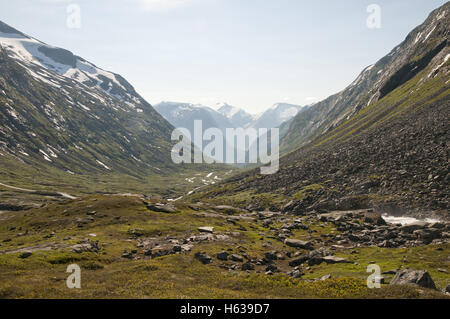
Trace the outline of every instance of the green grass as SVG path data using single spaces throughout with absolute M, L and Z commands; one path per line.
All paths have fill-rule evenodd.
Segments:
M 381 289 L 368 290 L 365 283 L 367 263 L 374 260 L 384 270 L 396 269 L 401 266 L 428 270 L 440 289 L 448 283 L 448 275 L 438 272 L 438 268 L 448 268 L 449 244 L 441 245 L 442 250 L 438 251 L 434 245 L 407 249 L 383 249 L 375 247 L 355 249 L 360 253 L 352 255 L 349 250 L 335 253 L 360 264 L 317 265 L 306 271 L 304 278 L 310 280 L 319 278 L 326 274 L 331 274 L 333 279 L 325 281 L 312 281 L 294 279 L 282 274 L 265 275 L 265 266 L 257 266 L 255 272 L 229 271 L 222 269 L 221 265 L 232 265 L 231 261 L 222 262 L 214 258 L 211 265 L 203 265 L 194 258 L 195 251 L 204 251 L 214 257 L 217 252 L 230 249 L 232 253 L 245 254 L 253 259 L 262 258 L 269 249 L 294 253 L 296 249 L 284 246 L 282 242 L 271 238 L 272 230 L 254 221 L 240 221 L 235 224 L 228 223 L 224 218 L 200 217 L 183 203 L 178 203 L 180 212 L 175 214 L 158 213 L 149 211 L 141 199 L 134 197 L 92 195 L 75 200 L 48 204 L 48 206 L 27 211 L 5 213 L 0 216 L 0 251 L 4 252 L 56 243 L 65 245 L 53 250 L 37 250 L 27 259 L 19 258 L 20 252 L 0 253 L 0 297 L 7 298 L 238 298 L 443 298 L 442 294 L 424 289 L 385 286 Z M 144 257 L 142 248 L 136 248 L 137 239 L 132 235 L 136 228 L 143 237 L 184 238 L 197 233 L 198 226 L 214 226 L 217 233 L 230 235 L 230 241 L 204 242 L 196 245 L 190 254 L 180 254 L 151 259 Z M 67 266 L 73 263 L 80 265 L 82 272 L 82 290 L 73 290 L 66 288 Z M 88 238 L 99 242 L 100 252 L 75 253 L 69 247 Z M 325 234 L 338 233 L 333 225 L 316 224 L 312 221 L 306 224 L 313 230 L 313 239 Z M 95 221 L 80 228 L 74 222 L 75 218 L 86 217 L 86 213 L 96 210 Z M 121 257 L 123 251 L 137 249 L 140 260 L 128 260 Z M 296 230 L 291 238 L 308 239 L 308 233 L 303 230 Z M 292 269 L 287 265 L 288 260 L 276 261 L 278 268 L 285 271 Z M 50 238 L 46 236 L 53 230 L 56 234 Z

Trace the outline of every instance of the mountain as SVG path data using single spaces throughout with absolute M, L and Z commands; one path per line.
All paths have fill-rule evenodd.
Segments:
M 374 64 L 367 67 L 361 73 L 346 89 L 316 104 L 295 118 L 288 133 L 282 142 L 282 150 L 293 150 L 309 142 L 321 134 L 334 129 L 344 120 L 349 118 L 360 111 L 382 99 L 390 93 L 416 76 L 434 61 L 438 61 L 438 64 L 432 64 L 437 69 L 432 69 L 422 81 L 426 81 L 428 77 L 433 78 L 439 70 L 446 62 L 449 57 L 442 56 L 447 47 L 448 30 L 446 26 L 448 11 L 448 3 L 441 8 L 433 12 L 424 24 L 420 25 L 411 32 L 402 43 L 397 46 L 387 55 Z
M 14 180 L 18 182 L 19 177 L 31 183 L 46 180 L 59 180 L 82 177 L 91 179 L 95 176 L 128 176 L 136 179 L 155 174 L 161 174 L 165 169 L 174 168 L 170 158 L 171 144 L 170 138 L 173 127 L 155 111 L 151 105 L 144 100 L 124 78 L 119 75 L 106 71 L 64 49 L 53 47 L 28 36 L 0 21 L 0 106 L 2 110 L 0 114 L 0 158 L 2 163 L 0 171 L 3 180 Z
M 450 176 L 448 170 L 449 151 L 448 144 L 450 136 L 448 122 L 450 115 L 450 54 L 448 44 L 450 20 L 450 2 L 431 13 L 424 23 L 412 31 L 404 41 L 378 62 L 364 70 L 354 82 L 344 90 L 309 108 L 294 118 L 283 141 L 293 151 L 280 159 L 280 169 L 276 174 L 261 176 L 258 169 L 235 176 L 222 185 L 200 195 L 199 198 L 214 198 L 232 205 L 234 198 L 239 198 L 239 205 L 254 210 L 280 210 L 302 214 L 309 212 L 373 208 L 383 213 L 398 214 L 413 214 L 423 217 L 435 216 L 440 219 L 448 219 L 448 205 Z
M 242 127 L 244 128 L 250 125 L 254 118 L 254 116 L 237 107 L 231 106 L 225 103 L 221 103 L 216 105 L 217 109 L 218 107 L 218 112 L 230 120 L 235 126 L 236 127 Z
M 227 128 L 235 128 L 234 124 L 229 119 L 210 107 L 186 103 L 168 102 L 162 102 L 154 106 L 155 110 L 160 114 L 175 127 L 180 128 L 187 128 L 193 135 L 194 121 L 197 120 L 202 120 L 203 128 L 205 130 L 209 128 L 220 128 L 223 132 Z
M 194 120 L 202 120 L 204 129 L 215 127 L 220 128 L 224 133 L 226 128 L 261 128 L 286 127 L 283 131 L 287 131 L 286 123 L 289 123 L 298 113 L 307 109 L 307 107 L 283 103 L 279 103 L 257 116 L 252 115 L 239 108 L 230 105 L 225 103 L 216 104 L 216 110 L 210 107 L 197 104 L 170 102 L 162 102 L 154 106 L 159 113 L 174 126 L 187 128 L 192 132 Z
M 308 108 L 306 107 L 296 105 L 284 103 L 277 103 L 256 118 L 250 125 L 255 128 L 271 128 L 280 127 L 280 125 L 290 120 L 296 116 L 300 112 L 302 112 Z
M 275 105 L 257 117 L 251 115 L 239 108 L 223 103 L 216 105 L 217 111 L 212 108 L 198 104 L 196 105 L 188 103 L 168 102 L 162 102 L 154 106 L 156 110 L 168 121 L 176 128 L 187 128 L 193 138 L 194 134 L 194 120 L 202 120 L 203 132 L 210 128 L 219 128 L 224 137 L 223 144 L 223 154 L 226 154 L 227 146 L 225 138 L 227 128 L 269 128 L 280 127 L 280 137 L 284 136 L 288 130 L 290 122 L 295 115 L 308 108 L 295 105 L 280 103 Z M 203 147 L 210 143 L 207 141 L 203 141 Z M 237 143 L 234 148 L 237 153 Z M 255 143 L 252 139 L 249 143 Z M 261 138 L 267 138 L 266 136 Z

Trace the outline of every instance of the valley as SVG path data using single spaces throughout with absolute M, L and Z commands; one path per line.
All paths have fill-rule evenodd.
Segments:
M 224 103 L 217 109 L 186 103 L 165 102 L 152 106 L 120 75 L 104 70 L 64 49 L 53 47 L 0 22 L 0 298 L 152 298 L 309 299 L 356 298 L 379 299 L 448 299 L 450 292 L 450 242 L 449 185 L 450 51 L 449 46 L 450 2 L 437 9 L 400 44 L 379 61 L 363 70 L 356 80 L 343 90 L 309 107 L 279 102 L 258 117 Z M 194 127 L 194 120 L 204 120 L 204 128 L 251 127 L 280 127 L 281 154 L 278 170 L 272 174 L 261 174 L 261 167 L 218 164 L 177 164 L 171 159 L 174 143 L 170 135 L 177 126 Z M 68 266 L 74 264 L 81 268 L 81 289 L 69 289 L 66 283 Z

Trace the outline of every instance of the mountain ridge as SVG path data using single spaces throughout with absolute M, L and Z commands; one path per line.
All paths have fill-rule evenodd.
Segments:
M 29 37 L 2 22 L 0 29 L 0 103 L 2 110 L 0 117 L 0 157 L 3 163 L 0 173 L 3 180 L 14 184 L 31 185 L 44 183 L 85 184 L 93 188 L 97 187 L 93 181 L 99 179 L 107 181 L 130 180 L 130 185 L 137 182 L 141 184 L 151 176 L 167 176 L 180 168 L 171 162 L 170 156 L 173 143 L 170 138 L 173 127 L 148 104 L 123 77 L 99 68 L 66 50 L 52 47 Z M 76 76 L 77 72 L 86 76 Z M 117 186 L 127 188 L 125 184 Z
M 317 103 L 306 111 L 295 117 L 289 130 L 281 144 L 281 149 L 286 152 L 291 151 L 311 141 L 316 137 L 334 128 L 341 122 L 368 106 L 380 100 L 395 88 L 409 80 L 421 70 L 434 57 L 444 50 L 448 43 L 448 31 L 446 27 L 450 5 L 446 4 L 430 13 L 427 19 L 408 34 L 404 41 L 392 49 L 391 52 L 373 64 L 365 68 L 355 80 L 343 90 Z M 438 39 L 442 40 L 438 43 L 433 43 Z
M 422 217 L 448 218 L 448 185 L 450 176 L 448 172 L 448 142 L 450 138 L 448 126 L 442 119 L 449 118 L 450 68 L 448 40 L 450 20 L 450 2 L 431 13 L 425 22 L 411 32 L 403 43 L 396 47 L 376 64 L 363 70 L 359 77 L 345 90 L 311 107 L 294 118 L 283 141 L 293 143 L 291 151 L 280 159 L 280 170 L 274 175 L 262 176 L 255 170 L 238 175 L 207 193 L 206 197 L 245 207 L 251 210 L 279 210 L 301 214 L 335 210 L 374 208 L 383 213 L 398 214 L 415 214 Z M 414 69 L 419 61 L 427 61 L 418 70 Z M 381 77 L 381 66 L 387 75 Z M 383 95 L 380 89 L 390 87 Z M 240 203 L 233 202 L 233 198 L 240 198 Z M 198 194 L 200 200 L 205 194 Z M 395 88 L 389 85 L 396 82 Z

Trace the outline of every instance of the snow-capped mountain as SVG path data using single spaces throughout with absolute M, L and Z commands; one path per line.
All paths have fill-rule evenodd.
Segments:
M 258 128 L 272 128 L 279 127 L 285 122 L 289 121 L 301 112 L 307 109 L 309 107 L 283 103 L 277 103 L 260 115 L 251 123 L 251 127 Z
M 198 104 L 171 102 L 161 102 L 153 107 L 167 120 L 174 126 L 178 128 L 187 128 L 193 135 L 194 120 L 201 120 L 204 130 L 211 128 L 218 128 L 224 131 L 227 128 L 234 128 L 235 126 L 228 118 L 215 110 L 209 107 Z
M 163 168 L 170 167 L 171 142 L 170 138 L 173 127 L 156 112 L 151 105 L 144 100 L 125 79 L 118 75 L 101 69 L 66 50 L 50 46 L 0 22 L 0 157 L 1 161 L 0 176 L 9 176 L 16 171 L 34 171 L 27 176 L 64 179 L 73 176 L 89 176 L 109 174 L 121 174 L 138 178 L 161 172 Z
M 217 111 L 226 117 L 237 127 L 246 127 L 250 125 L 254 119 L 254 116 L 250 114 L 239 108 L 230 105 L 226 103 L 220 103 L 216 105 L 216 109 L 219 110 Z
M 24 67 L 34 78 L 58 88 L 59 84 L 55 80 L 55 74 L 60 76 L 65 79 L 72 79 L 91 88 L 98 88 L 112 97 L 119 99 L 131 109 L 139 111 L 139 107 L 143 106 L 144 102 L 129 83 L 119 75 L 104 70 L 100 68 L 67 50 L 46 44 L 19 31 L 0 21 L 0 44 L 6 52 L 8 56 Z M 35 70 L 36 66 L 40 71 Z
M 154 106 L 159 113 L 174 126 L 187 128 L 192 132 L 194 120 L 202 120 L 204 128 L 216 127 L 225 132 L 226 128 L 269 128 L 279 127 L 284 123 L 288 122 L 294 118 L 297 114 L 308 108 L 302 106 L 283 103 L 278 103 L 259 115 L 252 115 L 240 108 L 224 103 L 216 104 L 214 109 L 210 107 L 197 104 L 170 102 L 162 102 Z
M 162 102 L 154 106 L 157 111 L 168 121 L 174 126 L 178 128 L 186 128 L 190 133 L 192 138 L 194 135 L 194 120 L 201 120 L 202 124 L 203 132 L 210 128 L 219 128 L 225 138 L 227 128 L 266 128 L 268 129 L 278 127 L 280 128 L 280 139 L 286 133 L 290 123 L 297 114 L 307 108 L 296 105 L 281 103 L 276 104 L 259 116 L 253 116 L 239 108 L 231 106 L 225 103 L 218 104 L 213 108 L 197 104 L 170 102 Z M 224 138 L 224 153 L 227 142 Z M 236 151 L 238 145 L 234 145 Z M 208 143 L 204 142 L 203 147 Z M 253 143 L 256 141 L 249 141 Z

